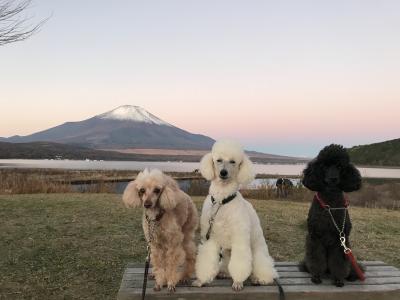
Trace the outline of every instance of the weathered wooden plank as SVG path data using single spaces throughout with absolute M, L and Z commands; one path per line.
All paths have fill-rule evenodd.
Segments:
M 372 266 L 367 266 L 366 269 L 370 271 L 396 271 L 397 269 L 395 267 L 386 265 L 387 266 L 383 266 L 371 265 Z M 299 270 L 297 266 L 284 266 L 282 267 L 278 267 L 276 268 L 278 272 L 287 271 L 294 271 L 294 272 Z
M 370 266 L 366 266 L 366 270 L 369 271 L 397 271 L 396 267 L 385 265 L 383 266 L 379 265 L 368 265 Z M 298 266 L 277 266 L 276 268 L 278 272 L 294 272 L 299 271 L 299 270 Z M 143 274 L 145 269 L 141 268 L 131 268 L 133 267 L 126 269 L 126 273 Z M 149 271 L 152 272 L 152 268 L 150 268 Z
M 378 265 L 387 265 L 387 264 L 381 261 L 360 261 L 360 263 L 367 266 Z M 298 266 L 299 264 L 299 262 L 275 262 L 275 266 L 277 267 L 282 266 Z M 128 263 L 126 267 L 127 268 L 142 268 L 144 267 L 144 263 Z
M 339 298 L 342 300 L 373 300 L 377 299 L 384 300 L 398 300 L 400 295 L 400 284 L 387 285 L 371 286 L 368 285 L 353 287 L 346 286 L 342 288 L 338 288 L 333 286 L 289 286 L 285 287 L 285 295 L 287 300 L 295 300 L 318 299 L 331 300 Z M 246 288 L 242 291 L 236 293 L 232 291 L 231 287 L 200 288 L 186 287 L 179 288 L 176 293 L 170 294 L 164 289 L 159 292 L 148 291 L 146 295 L 146 300 L 163 299 L 168 299 L 187 300 L 196 299 L 231 300 L 242 299 L 267 300 L 278 299 L 278 294 L 276 286 L 269 286 L 267 287 L 258 287 Z M 140 299 L 141 288 L 121 290 L 118 296 L 118 300 L 136 300 Z
M 349 282 L 345 282 L 346 285 L 373 285 L 396 284 L 400 284 L 400 277 L 378 277 L 376 278 L 368 278 L 363 282 L 359 281 Z M 295 285 L 314 285 L 309 278 L 281 278 L 279 281 L 282 286 Z M 215 280 L 206 286 L 208 287 L 231 286 L 233 281 L 230 279 L 221 279 L 219 280 Z M 143 279 L 141 278 L 135 278 L 129 281 L 125 281 L 126 283 L 125 287 L 137 287 L 142 285 Z M 332 285 L 332 281 L 329 279 L 323 279 L 321 286 L 326 285 Z M 152 288 L 154 286 L 155 282 L 152 280 L 148 282 L 148 286 Z M 248 280 L 243 284 L 246 286 L 253 286 Z M 186 287 L 191 285 L 178 285 L 178 287 Z M 275 284 L 269 284 L 272 286 Z
M 400 281 L 400 271 L 367 271 L 365 274 L 367 278 L 375 278 L 398 277 Z M 309 278 L 312 276 L 308 273 L 302 272 L 279 272 L 280 279 L 289 278 Z M 142 281 L 143 279 L 143 274 L 131 273 L 127 274 L 125 274 L 122 280 L 125 281 L 139 280 Z
M 352 282 L 346 282 L 344 288 L 338 288 L 334 286 L 329 278 L 324 278 L 322 284 L 316 285 L 311 282 L 309 273 L 299 272 L 296 262 L 284 262 L 276 265 L 278 271 L 280 275 L 280 281 L 285 291 L 287 300 L 320 299 L 328 300 L 340 298 L 342 300 L 358 299 L 363 300 L 381 299 L 386 300 L 400 300 L 400 270 L 379 261 L 372 261 L 370 262 L 361 262 L 368 268 L 366 273 L 367 279 L 363 282 L 358 281 Z M 151 289 L 154 285 L 154 280 L 149 280 L 146 298 L 147 300 L 158 299 L 176 299 L 180 300 L 203 299 L 212 300 L 249 299 L 261 299 L 265 300 L 274 299 L 278 299 L 278 290 L 275 285 L 261 286 L 252 286 L 249 281 L 245 281 L 245 289 L 238 293 L 233 292 L 231 288 L 232 280 L 228 279 L 223 280 L 217 279 L 207 286 L 202 288 L 181 285 L 177 287 L 177 292 L 170 295 L 165 288 L 159 292 L 155 292 Z M 118 300 L 124 300 L 129 299 L 133 300 L 140 299 L 142 282 L 143 282 L 143 267 L 133 264 L 129 264 L 125 272 L 118 295 Z

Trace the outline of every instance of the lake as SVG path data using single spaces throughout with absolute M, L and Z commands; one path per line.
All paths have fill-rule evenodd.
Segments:
M 0 168 L 46 168 L 69 169 L 96 170 L 142 170 L 145 168 L 157 168 L 163 171 L 172 172 L 191 172 L 194 170 L 199 168 L 199 163 L 187 162 L 157 162 L 135 161 L 89 161 L 67 160 L 31 160 L 9 159 L 0 159 Z M 300 175 L 306 164 L 255 164 L 255 172 L 261 174 L 291 176 L 296 176 Z M 368 168 L 360 167 L 359 169 L 363 177 L 370 178 L 400 178 L 400 168 Z

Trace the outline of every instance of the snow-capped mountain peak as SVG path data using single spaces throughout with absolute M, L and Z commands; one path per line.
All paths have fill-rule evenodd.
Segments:
M 124 105 L 103 114 L 96 116 L 102 119 L 121 120 L 139 122 L 151 123 L 159 125 L 172 126 L 172 125 L 158 118 L 141 107 L 137 106 L 128 105 Z

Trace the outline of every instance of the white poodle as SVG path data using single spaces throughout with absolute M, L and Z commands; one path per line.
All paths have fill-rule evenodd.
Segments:
M 202 242 L 199 247 L 195 266 L 197 280 L 192 284 L 199 287 L 210 282 L 218 275 L 222 277 L 232 277 L 233 281 L 232 288 L 237 291 L 243 289 L 243 282 L 250 276 L 252 284 L 259 284 L 263 285 L 271 283 L 278 275 L 274 267 L 274 263 L 269 253 L 258 216 L 252 205 L 244 199 L 238 190 L 240 185 L 249 183 L 254 177 L 253 166 L 240 145 L 232 141 L 217 141 L 212 148 L 212 152 L 207 154 L 202 158 L 200 169 L 202 176 L 211 181 L 210 192 L 203 205 L 200 225 Z M 222 254 L 222 259 L 220 262 L 220 254 Z

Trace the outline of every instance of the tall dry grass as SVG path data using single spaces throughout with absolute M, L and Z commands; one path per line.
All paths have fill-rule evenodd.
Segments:
M 363 187 L 358 191 L 348 194 L 349 199 L 352 206 L 371 208 L 384 208 L 394 210 L 400 210 L 400 183 L 389 181 L 391 182 L 378 184 L 379 185 L 364 182 Z M 261 186 L 256 189 L 242 189 L 241 192 L 244 197 L 249 199 L 272 200 L 279 199 L 283 201 L 288 200 L 298 202 L 309 202 L 313 199 L 314 193 L 300 184 L 293 187 L 286 198 L 279 198 L 278 196 L 276 187 L 272 185 L 265 185 Z
M 400 210 L 400 183 L 392 182 L 375 185 L 365 182 L 361 190 L 350 194 L 351 203 L 356 206 L 372 208 L 385 208 L 395 210 Z
M 72 192 L 72 188 L 67 182 L 63 183 L 61 182 L 49 181 L 43 174 L 37 173 L 33 174 L 28 172 L 10 172 L 7 170 L 0 170 L 0 194 L 24 194 L 47 193 L 65 193 Z
M 270 200 L 275 200 L 279 199 L 284 201 L 287 200 L 299 202 L 306 202 L 313 198 L 313 193 L 300 184 L 294 186 L 289 189 L 287 197 L 280 197 L 277 190 L 276 186 L 271 184 L 265 184 L 261 185 L 255 189 L 241 189 L 241 192 L 244 197 L 249 199 Z
M 81 185 L 79 189 L 70 183 L 77 175 L 88 177 L 92 173 L 86 174 L 73 173 L 67 171 L 63 173 L 56 170 L 37 170 L 33 172 L 30 170 L 20 170 L 0 169 L 0 194 L 25 194 L 48 193 L 69 193 L 73 192 L 90 193 L 113 193 L 115 190 L 115 183 L 106 181 L 102 179 L 96 180 L 96 184 Z
M 120 171 L 116 170 L 104 171 L 89 170 L 87 171 L 71 170 L 27 169 L 0 169 L 0 194 L 24 194 L 47 193 L 68 193 L 72 192 L 89 193 L 114 193 L 116 189 L 116 183 L 110 181 L 110 179 L 126 178 L 133 178 L 137 173 L 137 171 Z M 400 210 L 400 181 L 392 180 L 375 180 L 364 180 L 363 186 L 361 190 L 349 194 L 351 205 L 355 206 L 371 208 L 384 208 L 394 210 Z M 293 186 L 289 192 L 287 198 L 279 198 L 277 192 L 275 185 L 261 185 L 256 189 L 242 189 L 241 192 L 246 199 L 274 200 L 279 199 L 283 201 L 308 202 L 312 200 L 314 192 L 310 191 L 300 184 Z M 209 183 L 199 178 L 191 181 L 191 183 L 187 190 L 188 194 L 194 196 L 206 196 L 208 193 Z M 78 187 L 70 183 L 77 180 L 88 180 L 96 184 L 83 184 Z M 184 177 L 192 174 L 190 173 L 174 173 L 173 176 L 178 177 Z

